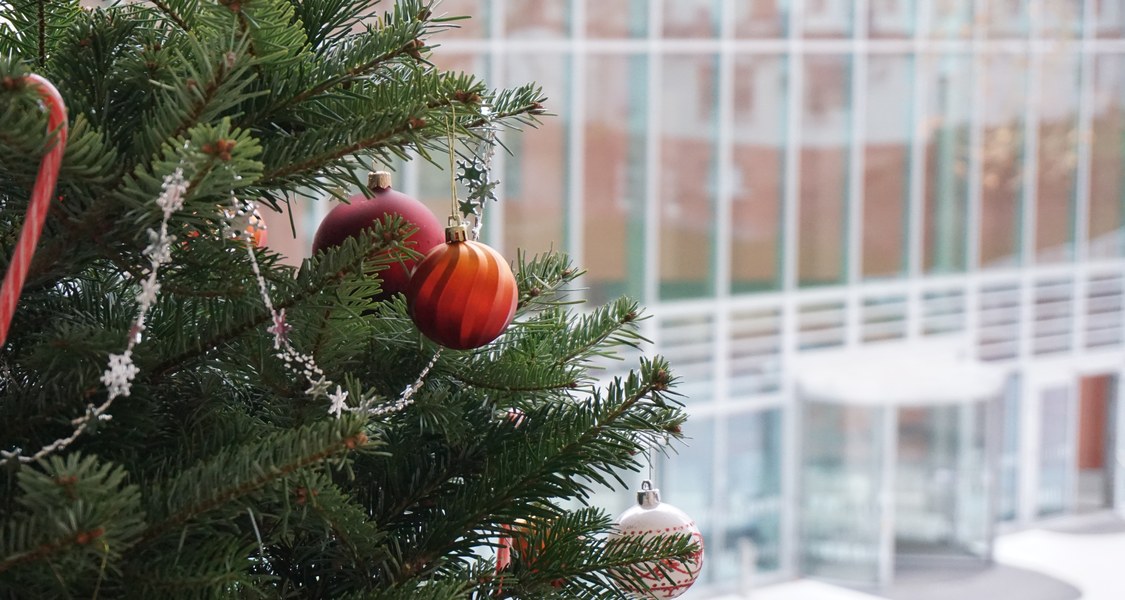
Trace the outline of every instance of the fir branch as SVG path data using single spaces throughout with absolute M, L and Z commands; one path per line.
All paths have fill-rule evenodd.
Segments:
M 324 93 L 335 89 L 341 91 L 373 78 L 381 69 L 391 69 L 399 59 L 422 60 L 420 54 L 423 44 L 419 41 L 425 32 L 426 22 L 420 17 L 404 16 L 412 12 L 422 14 L 423 10 L 414 11 L 411 3 L 400 3 L 397 8 L 406 10 L 402 15 L 397 9 L 380 28 L 344 38 L 324 47 L 319 46 L 324 34 L 325 20 L 341 26 L 350 21 L 351 27 L 358 24 L 354 15 L 349 19 L 346 13 L 329 15 L 319 12 L 328 10 L 329 6 L 291 1 L 289 5 L 294 12 L 295 26 L 305 25 L 300 47 L 305 49 L 304 58 L 318 57 L 318 62 L 301 61 L 296 67 L 277 76 L 262 78 L 275 103 L 263 106 L 259 109 L 249 108 L 242 119 L 246 126 L 262 123 L 294 120 L 301 123 L 305 117 L 296 108 L 319 111 L 330 97 Z M 300 23 L 306 17 L 311 22 Z M 317 102 L 304 104 L 314 98 Z M 351 4 L 357 0 L 343 0 Z M 359 6 L 352 4 L 353 11 Z
M 287 0 L 273 0 L 268 2 L 231 2 L 223 3 L 227 11 L 233 13 L 238 33 L 246 42 L 247 54 L 254 59 L 254 69 L 257 77 L 264 78 L 270 70 L 280 66 L 287 66 L 295 61 L 308 58 L 308 41 L 304 28 L 297 22 L 293 6 Z
M 520 295 L 517 313 L 568 304 L 575 304 L 579 302 L 565 299 L 566 286 L 585 273 L 575 268 L 567 254 L 560 252 L 554 252 L 533 256 L 529 262 L 525 251 L 518 251 L 514 269 L 520 291 Z
M 218 332 L 205 340 L 201 340 L 190 349 L 172 356 L 149 368 L 151 381 L 155 381 L 174 371 L 181 365 L 196 357 L 201 356 L 271 321 L 273 316 L 269 310 L 263 308 L 254 317 L 234 326 Z M 274 308 L 280 311 L 299 305 L 350 275 L 363 272 L 365 266 L 353 262 L 321 276 L 317 279 L 283 300 L 274 302 Z
M 0 535 L 0 573 L 11 571 L 9 578 L 20 580 L 58 564 L 64 565 L 64 577 L 71 585 L 99 570 L 83 558 L 92 554 L 101 556 L 103 560 L 119 558 L 134 543 L 142 525 L 143 513 L 140 509 L 140 489 L 135 485 L 126 483 L 127 474 L 123 467 L 89 456 L 72 453 L 64 457 L 54 456 L 38 463 L 38 467 L 20 470 L 18 477 L 19 494 L 15 500 L 22 509 L 10 511 Z M 0 589 L 11 583 L 9 579 L 0 583 Z
M 546 519 L 539 520 L 512 531 L 512 535 L 520 540 L 520 556 L 500 574 L 493 596 L 509 598 L 541 597 L 545 591 L 566 594 L 567 598 L 604 600 L 610 587 L 615 591 L 610 597 L 623 599 L 633 597 L 623 588 L 632 585 L 637 589 L 643 589 L 637 573 L 663 569 L 663 560 L 689 560 L 696 547 L 689 535 L 670 535 L 647 538 L 626 536 L 605 540 L 605 534 L 613 528 L 613 520 L 601 510 L 587 507 Z
M 271 483 L 330 458 L 369 444 L 370 438 L 362 431 L 363 423 L 358 419 L 341 419 L 325 421 L 293 431 L 284 431 L 249 444 L 239 452 L 222 452 L 216 457 L 184 473 L 157 495 L 182 505 L 148 527 L 141 537 L 142 542 L 154 540 L 172 528 L 183 524 L 196 517 L 260 490 Z M 246 453 L 256 457 L 251 470 L 253 475 L 247 476 Z M 200 486 L 199 482 L 205 479 L 210 482 L 227 481 L 229 485 L 217 486 Z M 272 455 L 282 454 L 283 460 L 275 462 Z
M 336 161 L 363 151 L 391 144 L 406 145 L 420 142 L 426 138 L 445 139 L 447 133 L 443 127 L 434 125 L 418 115 L 437 109 L 451 106 L 460 100 L 452 96 L 430 101 L 408 119 L 385 131 L 379 132 L 355 142 L 326 150 L 300 161 L 290 163 L 265 172 L 256 184 L 263 187 L 279 186 L 286 178 L 323 169 Z M 489 116 L 476 118 L 460 125 L 464 129 L 475 129 L 492 122 L 500 122 L 509 119 L 536 114 L 542 107 L 538 101 L 532 100 L 513 106 L 505 106 L 504 110 L 496 112 Z
M 584 363 L 592 356 L 608 356 L 608 351 L 598 349 L 607 345 L 612 346 L 625 345 L 636 347 L 639 342 L 646 341 L 636 330 L 636 323 L 643 318 L 638 302 L 623 297 L 608 305 L 602 307 L 589 314 L 582 315 L 577 323 L 570 323 L 571 334 L 566 340 L 570 346 L 558 359 L 558 364 L 567 364 L 577 361 Z
M 340 597 L 336 600 L 466 600 L 471 592 L 478 577 L 453 578 L 443 581 L 438 580 L 408 581 L 379 590 L 349 594 Z
M 200 597 L 227 597 L 232 589 L 245 589 L 253 584 L 252 558 L 256 551 L 257 544 L 231 534 L 224 535 L 214 532 L 204 535 L 185 536 L 178 544 L 177 550 L 172 556 L 158 555 L 144 562 L 130 577 L 135 583 L 128 596 L 140 598 Z
M 636 322 L 641 318 L 638 303 L 622 297 L 615 302 L 585 314 L 575 315 L 556 306 L 541 312 L 533 319 L 515 324 L 498 344 L 484 352 L 475 353 L 473 360 L 463 368 L 454 370 L 452 377 L 472 387 L 510 392 L 533 392 L 573 390 L 590 377 L 582 369 L 594 357 L 617 358 L 616 348 L 623 345 L 635 347 L 644 339 L 636 330 Z M 558 331 L 566 331 L 567 335 L 560 338 Z
M 85 545 L 104 534 L 104 527 L 98 527 L 85 531 L 81 531 L 74 535 L 66 535 L 41 544 L 35 548 L 26 552 L 11 555 L 0 562 L 0 574 L 20 564 L 45 559 L 53 555 L 60 554 L 64 551 L 79 545 Z
M 288 0 L 296 12 L 295 20 L 303 26 L 311 48 L 318 50 L 324 45 L 330 47 L 341 38 L 346 36 L 356 27 L 377 16 L 377 12 L 372 5 L 371 0 L 323 0 L 319 2 L 309 2 L 302 0 Z
M 9 0 L 0 3 L 0 17 L 4 22 L 0 27 L 0 57 L 9 58 L 32 65 L 43 75 L 52 77 L 51 67 L 65 59 L 57 54 L 59 41 L 78 16 L 83 12 L 77 0 Z M 64 83 L 56 80 L 55 84 Z
M 464 537 L 464 532 L 472 530 L 488 518 L 516 506 L 522 507 L 527 517 L 527 499 L 533 489 L 548 490 L 552 495 L 559 492 L 550 482 L 544 487 L 543 482 L 549 478 L 574 477 L 574 460 L 581 457 L 580 474 L 596 479 L 595 469 L 608 469 L 613 466 L 590 461 L 590 449 L 606 443 L 603 436 L 620 421 L 628 417 L 639 403 L 649 397 L 657 406 L 664 406 L 662 395 L 674 381 L 664 360 L 659 358 L 653 361 L 643 360 L 639 374 L 632 372 L 626 381 L 616 380 L 610 387 L 610 401 L 602 402 L 595 398 L 587 420 L 559 423 L 561 428 L 582 432 L 557 447 L 523 473 L 513 476 L 509 473 L 502 479 L 474 480 L 474 486 L 465 488 L 461 493 L 474 504 L 455 518 L 447 516 L 441 526 Z M 438 543 L 433 547 L 425 549 L 398 573 L 396 581 L 411 577 L 429 568 L 446 549 Z M 624 452 L 628 448 L 619 445 L 618 450 Z M 485 494 L 477 486 L 489 488 Z
M 47 0 L 38 0 L 38 27 L 37 29 L 38 35 L 37 39 L 38 43 L 38 61 L 41 68 L 46 62 L 46 23 L 45 4 Z
M 303 174 L 323 168 L 334 161 L 357 153 L 363 150 L 380 146 L 392 141 L 410 132 L 416 128 L 416 123 L 408 121 L 390 130 L 361 140 L 345 146 L 332 149 L 319 155 L 315 155 L 303 161 L 289 164 L 279 167 L 272 171 L 266 171 L 258 182 L 258 186 L 269 187 L 279 185 L 282 180 L 297 174 Z
M 417 51 L 418 47 L 413 39 L 397 48 L 374 58 L 365 63 L 348 68 L 344 73 L 332 77 L 318 83 L 291 98 L 273 109 L 274 112 L 278 112 L 317 96 L 339 85 L 371 74 L 390 61 Z
M 156 382 L 170 373 L 176 371 L 179 366 L 196 357 L 201 356 L 271 321 L 273 315 L 267 310 L 262 310 L 254 318 L 244 321 L 239 325 L 222 331 L 205 340 L 201 341 L 193 348 L 170 357 L 147 369 L 151 373 L 147 379 L 151 383 Z M 275 303 L 275 308 L 280 310 L 290 308 L 311 296 L 320 290 L 311 290 L 305 293 L 292 296 L 285 301 Z
M 162 13 L 169 19 L 176 24 L 179 28 L 185 32 L 190 32 L 192 28 L 191 27 L 182 16 L 175 11 L 163 0 L 150 0 L 151 3 Z
M 200 123 L 200 119 L 216 99 L 220 90 L 225 82 L 229 81 L 237 71 L 234 67 L 239 59 L 239 55 L 234 50 L 230 50 L 221 56 L 218 64 L 212 65 L 213 70 L 209 79 L 202 85 L 196 84 L 195 89 L 201 89 L 194 102 L 188 106 L 186 113 L 182 119 L 173 129 L 162 137 L 166 140 L 173 140 L 179 138 L 194 126 Z
M 375 568 L 379 560 L 384 559 L 393 540 L 368 515 L 364 506 L 332 482 L 329 473 L 318 473 L 294 488 L 286 501 L 295 503 L 304 518 L 287 525 L 292 529 L 310 531 L 309 537 L 286 535 L 286 542 L 267 547 L 267 553 L 277 575 L 288 583 L 317 587 L 317 597 L 336 596 L 342 587 L 368 587 L 376 575 Z M 293 558 L 308 546 L 322 548 L 325 544 L 324 539 L 327 532 L 331 533 L 332 558 L 322 569 Z M 273 537 L 273 533 L 267 532 L 266 537 Z M 339 568 L 342 562 L 348 569 Z

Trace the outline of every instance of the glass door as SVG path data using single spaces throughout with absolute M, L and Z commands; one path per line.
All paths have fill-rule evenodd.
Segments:
M 1073 510 L 1077 475 L 1076 432 L 1074 401 L 1074 385 L 1071 381 L 1043 386 L 1038 392 L 1040 418 L 1038 464 L 1038 481 L 1036 514 L 1040 517 L 1062 514 Z
M 811 576 L 853 584 L 875 586 L 888 583 L 892 558 L 889 545 L 894 540 L 883 534 L 889 528 L 891 516 L 884 488 L 887 481 L 887 449 L 893 446 L 893 441 L 887 439 L 886 422 L 894 408 L 806 402 L 805 407 L 801 479 L 801 536 L 800 555 L 802 572 Z
M 992 526 L 991 467 L 986 440 L 988 404 L 983 402 L 921 407 L 903 407 L 899 409 L 895 499 L 895 559 L 897 568 L 931 567 L 935 559 L 986 559 L 990 555 Z

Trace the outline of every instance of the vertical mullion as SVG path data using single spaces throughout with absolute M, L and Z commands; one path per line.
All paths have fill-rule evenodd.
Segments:
M 662 71 L 663 62 L 660 45 L 660 36 L 662 28 L 662 2 L 649 2 L 649 28 L 647 42 L 647 98 L 648 104 L 645 157 L 645 208 L 644 219 L 645 225 L 644 256 L 644 303 L 650 306 L 657 306 L 659 302 L 660 276 L 660 203 L 662 199 L 659 195 L 661 175 L 659 169 L 661 154 L 660 150 L 662 98 L 661 87 L 663 82 Z M 659 338 L 649 337 L 657 341 L 660 347 Z
M 733 127 L 722 125 L 733 123 L 733 57 L 732 49 L 734 0 L 722 0 L 720 7 L 720 51 L 718 57 L 718 98 L 716 130 L 716 158 L 717 170 L 714 226 L 715 238 L 715 302 L 714 321 L 712 325 L 714 398 L 719 418 L 717 422 L 715 445 L 715 466 L 712 485 L 716 541 L 722 547 L 732 547 L 726 541 L 728 517 L 723 500 L 730 495 L 727 488 L 728 458 L 727 453 L 731 406 L 728 401 L 730 369 L 730 275 L 732 262 L 731 249 L 731 205 L 733 189 L 731 173 L 732 163 Z
M 571 0 L 570 20 L 571 40 L 569 56 L 570 83 L 568 97 L 569 103 L 567 163 L 567 188 L 565 242 L 569 254 L 576 265 L 585 265 L 585 214 L 584 193 L 586 143 L 585 145 L 587 64 L 586 39 L 586 0 Z M 579 282 L 580 297 L 584 297 L 586 286 Z
M 1028 97 L 1025 127 L 1025 139 L 1022 217 L 1020 288 L 1019 358 L 1022 370 L 1026 371 L 1033 353 L 1034 339 L 1034 280 L 1038 268 L 1036 255 L 1039 151 L 1039 114 L 1041 98 L 1041 83 L 1043 56 L 1039 45 L 1032 42 L 1040 32 L 1034 11 L 1031 16 L 1030 31 L 1031 39 L 1026 40 L 1026 51 L 1029 58 L 1028 67 Z
M 793 298 L 792 292 L 798 291 L 798 250 L 800 187 L 801 134 L 805 68 L 803 47 L 800 29 L 791 29 L 787 55 L 789 77 L 787 107 L 787 131 L 788 143 L 786 148 L 783 228 L 783 246 L 785 255 L 782 262 L 782 290 L 792 293 L 785 298 Z M 800 26 L 799 14 L 803 7 L 803 0 L 793 0 L 790 18 L 791 28 Z
M 1021 409 L 1022 425 L 1020 434 L 1022 455 L 1019 518 L 1025 523 L 1034 520 L 1037 510 L 1036 500 L 1039 486 L 1039 458 L 1041 450 L 1042 407 L 1038 380 L 1031 377 L 1034 345 L 1034 284 L 1036 265 L 1036 239 L 1037 235 L 1039 108 L 1041 89 L 1042 56 L 1039 45 L 1034 43 L 1040 33 L 1036 11 L 1031 11 L 1029 27 L 1029 37 L 1025 42 L 1025 54 L 1028 58 L 1027 85 L 1028 96 L 1024 140 L 1024 170 L 1021 226 L 1019 291 L 1020 297 L 1017 347 L 1019 370 L 1029 380 L 1023 394 Z
M 1067 427 L 1067 464 L 1064 490 L 1063 509 L 1064 513 L 1072 513 L 1076 510 L 1078 498 L 1078 482 L 1079 472 L 1077 456 L 1079 451 L 1078 447 L 1080 410 L 1081 397 L 1080 392 L 1080 377 L 1075 373 L 1070 376 L 1065 383 L 1067 387 L 1066 419 Z
M 980 285 L 975 276 L 980 272 L 980 260 L 982 208 L 983 128 L 986 99 L 984 91 L 984 84 L 986 69 L 986 58 L 982 49 L 984 38 L 982 27 L 978 25 L 973 27 L 973 34 L 971 42 L 971 73 L 972 97 L 970 109 L 970 135 L 968 189 L 966 268 L 970 283 L 964 287 L 965 301 L 965 329 L 967 339 L 963 348 L 967 358 L 975 359 L 979 352 L 978 343 Z M 976 3 L 974 7 L 974 23 L 984 23 L 983 3 Z
M 733 18 L 721 18 L 720 23 L 720 49 L 718 57 L 718 98 L 716 132 L 716 155 L 717 171 L 715 209 L 715 276 L 714 281 L 715 297 L 722 303 L 730 297 L 732 257 L 731 248 L 732 229 L 731 222 L 733 183 L 732 171 L 733 139 L 733 114 L 733 65 L 734 61 L 732 41 L 733 31 Z M 722 0 L 722 14 L 733 14 L 733 0 Z
M 877 503 L 879 524 L 879 542 L 877 568 L 878 585 L 889 586 L 894 578 L 895 560 L 895 495 L 898 448 L 898 426 L 899 410 L 896 405 L 888 404 L 875 410 L 880 416 L 881 436 L 881 460 L 879 477 L 877 481 L 878 495 Z
M 781 339 L 782 371 L 792 373 L 797 354 L 798 325 L 797 245 L 800 184 L 800 152 L 804 80 L 804 64 L 801 16 L 805 0 L 791 0 L 786 57 L 789 75 L 786 103 L 786 137 L 782 248 Z M 788 574 L 797 573 L 799 490 L 801 415 L 801 405 L 798 401 L 793 377 L 784 377 L 781 386 L 782 397 L 786 399 L 788 406 L 783 412 L 782 491 L 784 509 L 781 519 L 781 572 Z
M 1082 19 L 1082 38 L 1080 42 L 1080 75 L 1075 193 L 1074 232 L 1074 259 L 1077 266 L 1074 284 L 1072 354 L 1078 358 L 1085 352 L 1089 271 L 1088 264 L 1089 221 L 1091 193 L 1092 150 L 1091 146 L 1094 94 L 1094 64 L 1096 57 L 1092 50 L 1091 43 L 1094 32 L 1094 1 L 1085 1 Z
M 912 95 L 912 105 L 914 114 L 911 145 L 907 230 L 908 264 L 907 273 L 906 338 L 913 339 L 920 337 L 922 332 L 922 299 L 921 286 L 923 275 L 924 235 L 925 154 L 927 141 L 929 136 L 927 108 L 925 70 L 930 66 L 924 36 L 929 29 L 928 12 L 920 6 L 917 11 L 913 40 L 914 71 Z
M 489 77 L 502 88 L 508 74 L 504 68 L 504 59 L 508 52 L 503 23 L 507 0 L 491 0 L 491 9 L 488 14 L 488 45 Z M 505 222 L 504 211 L 499 205 L 490 210 L 484 209 L 485 226 L 481 229 L 484 240 L 506 256 L 507 249 L 503 248 Z M 506 178 L 506 152 L 499 151 L 494 154 L 492 162 L 492 172 L 499 175 L 495 177 L 503 182 Z M 500 186 L 500 195 L 503 196 L 503 186 Z M 501 140 L 506 133 L 500 132 Z
M 863 223 L 865 184 L 864 178 L 865 160 L 865 150 L 868 59 L 867 26 L 868 0 L 854 0 L 853 34 L 851 54 L 851 76 L 849 156 L 848 161 L 849 170 L 846 211 L 846 226 L 845 277 L 847 293 L 846 304 L 845 340 L 847 345 L 853 347 L 860 344 L 862 325 L 862 306 L 861 289 L 863 267 Z
M 1028 523 L 1034 520 L 1036 515 L 1039 480 L 1039 468 L 1041 414 L 1040 391 L 1042 383 L 1032 372 L 1024 367 L 1021 371 L 1022 375 L 1021 380 L 1019 422 L 1018 466 L 1019 478 L 1017 484 L 1017 523 Z

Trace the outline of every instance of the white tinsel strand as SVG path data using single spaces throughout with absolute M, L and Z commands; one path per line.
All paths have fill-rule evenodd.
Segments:
M 159 231 L 148 230 L 150 244 L 142 251 L 149 260 L 149 273 L 139 286 L 136 298 L 138 306 L 137 316 L 131 325 L 127 337 L 125 350 L 119 354 L 111 354 L 100 380 L 107 387 L 107 399 L 101 405 L 87 404 L 85 416 L 73 419 L 71 423 L 75 428 L 71 435 L 58 439 L 31 455 L 24 456 L 21 450 L 9 451 L 0 451 L 0 467 L 12 459 L 28 464 L 68 446 L 87 430 L 92 421 L 109 421 L 113 417 L 107 412 L 116 398 L 130 395 L 131 383 L 140 370 L 133 364 L 132 351 L 140 339 L 140 333 L 144 331 L 147 313 L 155 302 L 161 286 L 157 280 L 159 267 L 171 261 L 171 245 L 175 238 L 168 234 L 168 223 L 173 214 L 183 206 L 183 196 L 189 187 L 181 168 L 177 168 L 174 172 L 164 178 L 161 193 L 155 201 L 162 210 L 162 218 Z
M 298 352 L 289 342 L 288 333 L 291 327 L 286 320 L 285 309 L 276 310 L 269 293 L 268 286 L 263 276 L 258 262 L 252 237 L 245 228 L 236 229 L 228 223 L 225 230 L 235 234 L 245 246 L 263 303 L 271 315 L 272 325 L 266 330 L 273 335 L 273 344 L 278 356 L 290 370 L 298 373 L 310 382 L 310 386 L 306 390 L 306 394 L 315 399 L 328 394 L 327 390 L 331 387 L 332 382 L 326 378 L 312 356 Z M 238 217 L 249 211 L 248 207 L 241 206 L 238 199 L 232 194 L 230 220 L 238 224 Z M 333 406 L 328 409 L 332 414 L 335 404 L 333 400 Z
M 367 408 L 366 413 L 372 416 L 380 416 L 401 411 L 410 406 L 413 402 L 413 397 L 422 386 L 425 378 L 437 362 L 443 349 L 439 348 L 430 361 L 423 369 L 416 380 L 406 388 L 404 390 L 396 401 L 390 404 L 376 408 Z

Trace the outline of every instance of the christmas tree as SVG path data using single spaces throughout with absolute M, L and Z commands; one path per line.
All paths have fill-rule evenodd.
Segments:
M 430 1 L 400 0 L 395 6 L 374 6 L 371 0 L 151 0 L 92 10 L 64 0 L 6 0 L 0 11 L 0 264 L 19 265 L 20 233 L 32 225 L 33 188 L 49 206 L 0 355 L 0 597 L 610 598 L 644 596 L 701 550 L 688 535 L 614 536 L 613 516 L 586 502 L 595 488 L 623 485 L 621 474 L 642 469 L 655 442 L 678 433 L 684 417 L 671 390 L 674 379 L 662 358 L 642 359 L 628 375 L 605 381 L 596 365 L 639 342 L 640 307 L 626 298 L 602 307 L 575 307 L 566 294 L 581 272 L 561 254 L 516 258 L 516 317 L 495 341 L 465 350 L 444 349 L 421 334 L 404 296 L 380 294 L 381 272 L 420 255 L 411 244 L 414 225 L 392 215 L 293 268 L 249 236 L 252 200 L 270 208 L 345 196 L 365 187 L 367 166 L 418 156 L 437 159 L 456 147 L 472 192 L 459 205 L 470 216 L 481 211 L 493 184 L 477 168 L 496 128 L 532 125 L 546 102 L 535 86 L 495 91 L 473 76 L 438 70 L 427 60 L 442 31 L 457 24 Z M 63 122 L 41 79 L 55 84 L 69 111 Z M 56 186 L 43 183 L 51 155 L 61 156 Z

